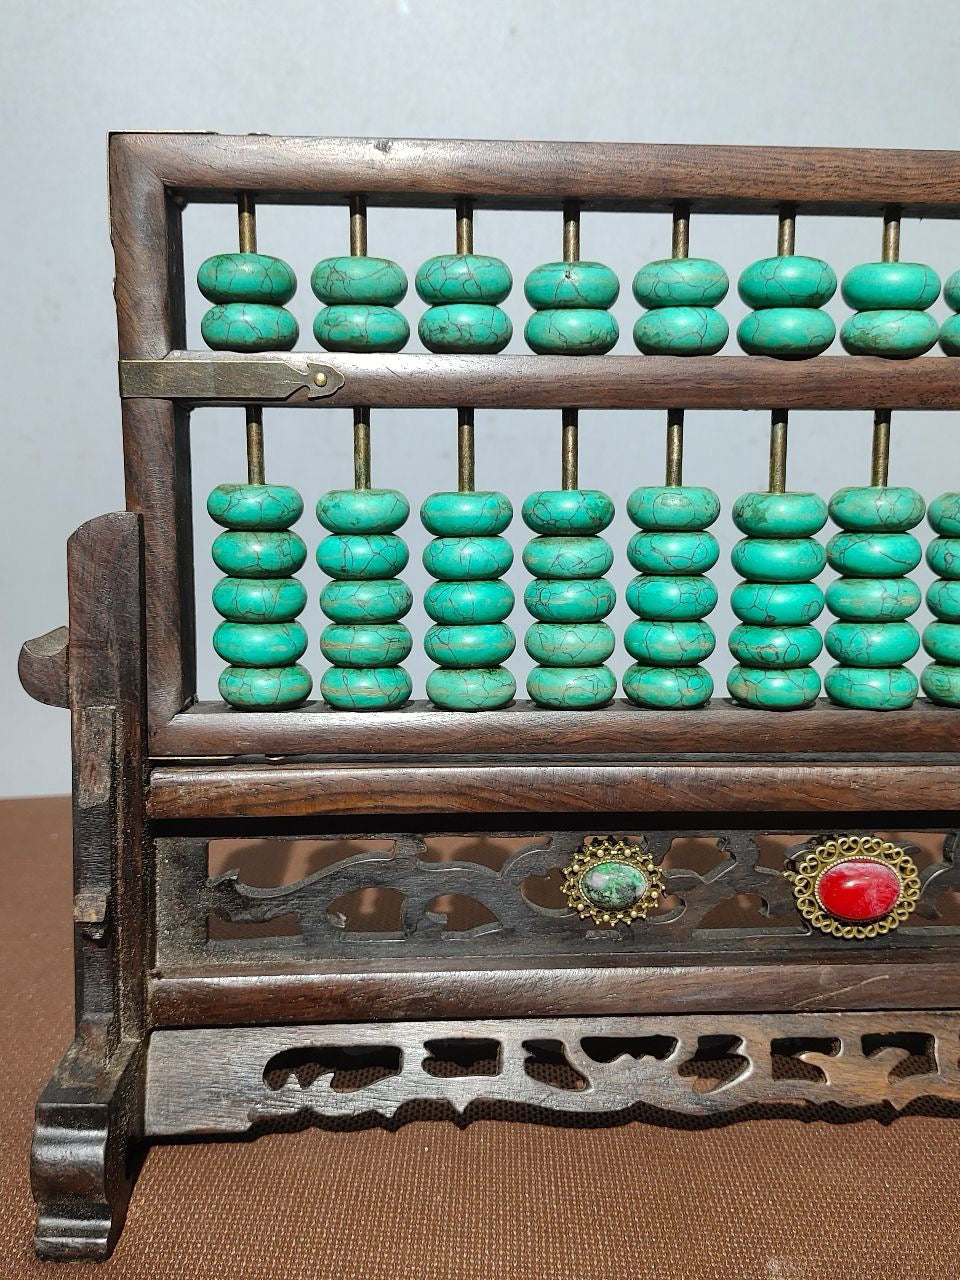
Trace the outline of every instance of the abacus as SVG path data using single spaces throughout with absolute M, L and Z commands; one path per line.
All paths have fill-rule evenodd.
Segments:
M 753 1104 L 903 1108 L 928 1098 L 959 1100 L 958 752 L 960 748 L 960 493 L 921 494 L 888 476 L 892 414 L 901 409 L 960 411 L 960 327 L 929 314 L 941 288 L 933 267 L 900 259 L 900 233 L 916 218 L 960 219 L 960 153 L 116 133 L 109 142 L 127 510 L 91 520 L 68 543 L 69 625 L 24 645 L 20 678 L 34 698 L 72 710 L 77 1037 L 38 1102 L 32 1170 L 42 1257 L 105 1258 L 119 1234 L 144 1139 L 240 1132 L 287 1117 L 394 1116 L 427 1099 L 470 1117 L 488 1103 L 521 1103 L 535 1116 L 648 1108 L 707 1116 Z M 726 547 L 712 531 L 722 504 L 703 473 L 684 478 L 685 413 L 735 408 L 770 412 L 769 484 L 732 505 L 741 541 Z M 272 470 L 262 409 L 353 409 L 354 487 L 304 495 Z M 524 601 L 503 581 L 516 552 L 508 485 L 477 489 L 475 459 L 484 458 L 484 410 L 506 407 L 556 412 L 559 454 L 522 482 Z M 373 486 L 377 409 L 404 408 L 457 425 L 457 475 L 433 495 Z M 625 460 L 622 492 L 582 486 L 577 415 L 586 410 L 660 409 L 666 424 L 664 483 Z M 872 413 L 873 445 L 863 476 L 834 477 L 821 494 L 787 488 L 789 412 Z M 257 246 L 256 209 L 279 202 L 342 208 L 344 241 L 317 246 L 311 343 L 293 269 Z M 447 209 L 452 239 L 413 272 L 422 352 L 407 352 L 406 267 L 367 253 L 368 208 Z M 246 428 L 247 480 L 226 476 L 208 497 L 209 528 L 191 527 L 191 413 L 231 405 Z M 526 275 L 521 297 L 491 235 L 474 250 L 475 214 L 503 209 L 553 213 L 562 254 Z M 749 310 L 731 341 L 724 266 L 689 253 L 697 223 L 720 213 L 746 217 L 775 252 L 745 269 L 736 285 Z M 203 348 L 186 344 L 183 211 L 207 200 L 237 208 L 238 239 L 199 267 Z M 601 260 L 608 212 L 661 215 L 669 256 L 637 266 L 631 297 Z M 195 697 L 194 534 L 223 574 L 214 591 L 220 700 Z M 840 335 L 828 310 L 839 276 L 815 251 L 819 215 L 857 217 L 875 225 L 880 258 L 843 272 Z M 428 532 L 425 635 L 413 635 L 404 525 L 415 502 Z M 256 841 L 279 864 L 304 840 L 311 852 L 295 876 L 263 886 L 230 841 Z M 727 554 L 739 574 L 731 635 L 715 634 L 713 568 Z M 610 625 L 615 557 L 633 566 L 625 634 Z M 403 665 L 417 643 L 435 664 L 422 697 Z M 719 641 L 732 651 L 725 697 L 703 665 Z M 511 664 L 519 633 L 534 665 L 523 697 Z M 911 575 L 924 553 L 937 577 L 924 602 Z M 618 506 L 637 528 L 624 547 L 609 532 Z M 942 294 L 960 312 L 960 271 Z M 929 664 L 913 675 L 921 634 Z

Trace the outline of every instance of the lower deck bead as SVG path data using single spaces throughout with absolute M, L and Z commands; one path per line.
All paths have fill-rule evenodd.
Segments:
M 424 647 L 427 654 L 438 666 L 449 668 L 486 668 L 499 666 L 513 653 L 516 646 L 515 636 L 510 626 L 501 623 L 482 625 L 435 625 L 429 628 L 424 638 Z
M 290 621 L 302 612 L 307 602 L 307 591 L 302 582 L 295 578 L 251 579 L 225 577 L 215 585 L 212 595 L 213 607 L 225 618 L 231 621 L 246 623 L 276 623 Z
M 299 336 L 299 328 L 296 318 L 283 307 L 252 303 L 229 303 L 215 306 L 206 312 L 201 321 L 201 336 L 210 349 L 251 353 L 290 350 L 296 343 Z
M 227 575 L 237 578 L 267 578 L 288 577 L 302 567 L 306 558 L 306 545 L 298 535 L 290 530 L 278 531 L 250 531 L 228 530 L 217 536 L 212 546 L 212 557 L 218 568 Z
M 362 304 L 345 304 L 325 307 L 316 315 L 313 326 L 314 337 L 321 347 L 329 351 L 380 352 L 390 353 L 400 351 L 409 339 L 409 325 L 404 315 L 393 307 Z
M 254 531 L 266 530 L 277 531 L 286 530 L 299 519 L 303 512 L 302 496 L 291 486 L 270 484 L 222 484 L 213 489 L 207 498 L 207 511 L 213 520 L 227 529 Z
M 628 498 L 627 511 L 632 522 L 644 530 L 683 531 L 703 531 L 714 523 L 720 512 L 720 500 L 712 490 L 704 487 L 675 485 L 642 487 L 634 490 Z
M 820 543 L 811 538 L 765 538 L 747 537 L 739 541 L 732 549 L 731 560 L 734 568 L 745 579 L 756 582 L 789 583 L 807 582 L 820 574 L 826 563 L 826 552 Z
M 897 666 L 909 661 L 920 649 L 920 637 L 915 627 L 907 621 L 881 622 L 835 622 L 828 627 L 825 636 L 826 648 L 831 657 L 843 665 L 880 668 Z
M 452 491 L 431 494 L 424 501 L 420 510 L 421 521 L 429 532 L 438 536 L 496 536 L 509 526 L 513 513 L 512 503 L 504 494 L 492 491 Z
M 960 493 L 954 492 L 947 492 L 932 500 L 928 509 L 928 518 L 932 527 L 938 534 L 955 537 L 960 536 Z
M 922 549 L 918 540 L 910 533 L 887 533 L 841 532 L 829 538 L 826 548 L 827 561 L 835 571 L 847 577 L 885 578 L 905 575 L 917 567 L 922 557 Z
M 795 668 L 806 667 L 818 657 L 823 647 L 823 641 L 819 632 L 811 626 L 791 626 L 785 627 L 755 626 L 740 624 L 734 628 L 729 637 L 729 649 L 740 664 L 747 667 L 770 668 Z
M 571 489 L 538 491 L 528 496 L 523 505 L 522 516 L 525 523 L 534 533 L 560 535 L 574 534 L 578 535 L 599 533 L 609 525 L 614 517 L 614 504 L 607 494 L 597 490 Z
M 718 353 L 724 346 L 729 335 L 728 322 L 720 312 L 708 307 L 671 306 L 654 309 L 639 317 L 634 326 L 633 335 L 635 345 L 644 354 L 668 354 L 681 356 L 712 355 Z
M 516 679 L 505 667 L 498 666 L 490 668 L 459 669 L 439 668 L 428 675 L 426 683 L 426 693 L 434 704 L 447 710 L 481 711 L 498 708 L 506 705 L 513 700 L 516 692 Z
M 950 622 L 960 622 L 960 581 L 944 579 L 939 579 L 931 584 L 927 591 L 926 600 L 931 612 L 940 620 Z
M 852 354 L 881 356 L 889 358 L 907 358 L 921 355 L 932 348 L 937 341 L 939 332 L 937 322 L 925 311 L 890 309 L 858 312 L 847 318 L 841 327 L 840 338 L 844 349 Z
M 412 606 L 413 596 L 407 584 L 395 578 L 381 580 L 335 581 L 326 584 L 321 593 L 320 600 L 321 607 L 326 616 L 335 622 L 348 624 L 357 623 L 392 622 L 406 615 Z
M 923 670 L 920 679 L 924 693 L 933 702 L 950 706 L 960 706 L 960 667 L 956 666 L 932 663 Z
M 319 646 L 325 658 L 338 667 L 361 668 L 389 667 L 397 665 L 408 656 L 412 648 L 412 637 L 406 626 L 398 623 L 383 623 L 378 625 L 333 623 L 324 628 L 319 641 Z
M 331 578 L 346 580 L 377 580 L 390 578 L 401 572 L 408 564 L 409 554 L 406 543 L 394 534 L 331 534 L 319 543 L 315 557 L 320 568 Z
M 307 647 L 307 633 L 301 624 L 295 621 L 266 624 L 255 624 L 225 621 L 218 625 L 213 636 L 213 646 L 218 655 L 233 666 L 246 667 L 278 667 L 291 664 L 303 655 Z
M 513 561 L 513 550 L 510 542 L 501 536 L 486 537 L 436 538 L 425 547 L 422 555 L 423 565 L 432 577 L 443 580 L 464 581 L 500 578 L 511 566 Z
M 312 689 L 312 679 L 308 671 L 299 664 L 270 668 L 253 668 L 229 666 L 221 674 L 218 687 L 220 695 L 228 704 L 244 710 L 270 710 L 297 706 L 308 698 Z
M 346 710 L 371 711 L 399 707 L 409 700 L 412 692 L 412 683 L 408 674 L 402 667 L 368 668 L 363 669 L 334 666 L 327 670 L 321 679 L 320 692 L 325 701 L 334 708 Z
M 500 579 L 470 581 L 442 581 L 431 584 L 424 596 L 425 611 L 434 622 L 446 624 L 487 624 L 501 622 L 509 615 L 514 605 L 514 594 L 512 588 Z
M 925 650 L 936 662 L 952 665 L 960 665 L 960 625 L 937 621 L 928 624 L 923 633 L 923 645 Z
M 559 667 L 537 666 L 528 675 L 526 685 L 528 694 L 538 705 L 556 709 L 587 709 L 606 705 L 616 693 L 617 681 L 612 671 L 603 664 L 584 667 Z
M 527 653 L 539 664 L 551 667 L 585 667 L 602 664 L 610 657 L 615 648 L 615 637 L 611 628 L 605 623 L 558 624 L 535 622 L 527 630 L 524 641 Z
M 735 586 L 731 596 L 731 605 L 734 613 L 743 623 L 762 626 L 798 626 L 811 624 L 820 614 L 824 606 L 824 593 L 820 587 L 811 582 L 791 583 L 745 582 Z
M 418 327 L 419 338 L 428 350 L 438 353 L 498 353 L 507 346 L 512 336 L 512 323 L 508 315 L 498 306 L 479 303 L 453 303 L 431 307 L 421 316 Z
M 604 354 L 614 347 L 619 337 L 619 328 L 616 318 L 608 311 L 589 308 L 576 309 L 553 309 L 536 312 L 530 316 L 526 324 L 524 334 L 527 343 L 537 354 Z
M 525 588 L 524 599 L 527 610 L 539 621 L 561 623 L 579 623 L 603 620 L 612 610 L 616 602 L 615 588 L 604 578 L 586 580 L 564 580 L 534 579 Z
M 842 578 L 831 581 L 826 590 L 826 602 L 831 612 L 842 620 L 865 621 L 896 621 L 908 618 L 920 607 L 921 595 L 919 587 L 909 578 Z M 958 593 L 958 607 L 960 607 L 960 593 Z
M 924 499 L 917 490 L 904 486 L 846 487 L 834 493 L 829 502 L 829 515 L 843 530 L 871 532 L 905 532 L 920 523 L 925 513 Z
M 645 708 L 674 710 L 700 707 L 710 700 L 714 690 L 714 683 L 708 671 L 699 666 L 687 667 L 675 667 L 645 666 L 635 662 L 623 675 L 623 692 L 632 703 Z
M 738 665 L 732 669 L 727 678 L 727 690 L 735 700 L 745 705 L 768 710 L 787 710 L 798 709 L 812 704 L 820 694 L 821 683 L 819 675 L 812 667 L 806 666 L 796 668 L 768 669 Z
M 714 566 L 719 558 L 719 545 L 715 537 L 707 531 L 680 531 L 676 532 L 642 531 L 631 537 L 627 549 L 628 560 L 633 567 L 641 572 L 656 575 L 701 575 Z
M 744 534 L 762 538 L 807 537 L 820 531 L 826 523 L 828 514 L 827 504 L 819 495 L 803 492 L 777 492 L 757 491 L 743 494 L 736 500 L 731 513 L 736 527 Z
M 715 636 L 709 625 L 701 621 L 660 621 L 637 619 L 628 625 L 624 637 L 625 646 L 631 657 L 641 664 L 668 667 L 692 667 L 705 660 L 715 649 Z
M 348 489 L 329 491 L 318 500 L 316 510 L 318 521 L 328 531 L 338 534 L 358 533 L 363 534 L 392 533 L 404 524 L 409 515 L 409 503 L 402 493 L 392 489 Z
M 939 576 L 945 579 L 960 580 L 960 538 L 939 537 L 932 540 L 927 547 L 926 558 L 929 567 Z
M 603 576 L 613 564 L 613 549 L 603 537 L 549 536 L 538 536 L 527 544 L 523 552 L 523 566 L 535 577 L 562 579 L 583 579 Z
M 817 309 L 798 307 L 773 307 L 750 313 L 738 325 L 737 336 L 740 345 L 748 354 L 767 355 L 781 358 L 800 359 L 818 356 L 831 345 L 836 334 L 835 324 L 829 314 Z
M 717 604 L 718 594 L 714 583 L 708 578 L 701 575 L 647 575 L 641 574 L 631 580 L 626 589 L 626 601 L 632 612 L 644 619 L 674 621 L 694 621 L 706 617 Z
M 954 314 L 944 321 L 939 332 L 939 341 L 941 348 L 946 355 L 951 356 L 960 355 L 960 314 Z
M 912 705 L 919 689 L 917 678 L 905 667 L 899 666 L 888 668 L 865 668 L 838 665 L 829 669 L 824 677 L 824 687 L 829 698 L 836 704 L 854 709 L 888 710 L 903 709 Z

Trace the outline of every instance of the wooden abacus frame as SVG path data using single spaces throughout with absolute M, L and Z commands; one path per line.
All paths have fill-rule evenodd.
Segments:
M 952 832 L 959 806 L 960 711 L 927 705 L 881 714 L 827 705 L 780 715 L 715 701 L 700 711 L 652 712 L 621 703 L 590 712 L 547 712 L 526 702 L 480 714 L 439 711 L 422 702 L 365 716 L 323 707 L 251 714 L 196 700 L 189 432 L 194 405 L 457 407 L 925 409 L 960 410 L 960 360 L 823 357 L 793 364 L 757 357 L 347 355 L 239 356 L 186 351 L 181 212 L 194 201 L 342 204 L 361 192 L 369 205 L 554 209 L 573 199 L 585 210 L 766 214 L 960 217 L 960 152 L 289 138 L 119 133 L 110 138 L 111 219 L 115 252 L 127 510 L 83 525 L 69 543 L 70 626 L 24 645 L 20 677 L 32 695 L 73 712 L 77 1037 L 39 1103 L 33 1162 L 38 1252 L 57 1258 L 106 1257 L 122 1224 L 139 1142 L 146 1135 L 237 1130 L 295 1109 L 323 1117 L 374 1110 L 387 1115 L 416 1098 L 444 1097 L 460 1110 L 482 1099 L 513 1099 L 543 1109 L 613 1110 L 639 1103 L 700 1112 L 756 1101 L 823 1101 L 822 1082 L 777 1079 L 765 1063 L 771 1045 L 835 1039 L 840 1057 L 810 1052 L 833 1100 L 852 1105 L 960 1095 L 955 1051 L 960 940 L 947 928 L 934 946 L 882 940 L 850 948 L 820 936 L 772 944 L 728 930 L 740 949 L 694 938 L 664 943 L 641 932 L 618 950 L 589 937 L 482 946 L 463 959 L 424 931 L 415 955 L 385 963 L 375 947 L 331 951 L 306 963 L 274 946 L 234 962 L 207 954 L 195 902 L 228 890 L 206 881 L 205 840 L 220 836 L 286 837 L 386 833 L 410 844 L 396 872 L 411 893 L 422 892 L 421 838 L 430 832 L 552 833 L 554 853 L 531 849 L 545 871 L 587 831 L 638 832 L 667 848 L 672 834 L 716 832 L 745 859 L 730 882 L 748 892 L 757 877 L 741 844 L 753 833 L 892 827 Z M 324 1046 L 396 1045 L 401 1069 L 358 1095 L 264 1087 L 266 1059 L 321 1040 Z M 725 1089 L 692 1096 L 679 1069 L 683 1054 L 719 1031 L 735 1037 L 751 1068 Z M 494 1041 L 501 1061 L 498 1077 L 442 1079 L 421 1070 L 424 1050 L 439 1037 Z M 523 1068 L 528 1046 L 555 1037 L 589 1087 L 562 1097 Z M 670 1031 L 676 1049 L 643 1068 L 586 1054 L 584 1036 L 640 1038 Z M 933 1037 L 934 1067 L 904 1082 L 887 1074 L 910 1035 Z

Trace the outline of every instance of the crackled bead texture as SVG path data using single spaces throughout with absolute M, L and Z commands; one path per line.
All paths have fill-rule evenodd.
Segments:
M 740 322 L 737 333 L 738 343 L 748 354 L 767 355 L 784 359 L 802 359 L 819 355 L 831 345 L 835 336 L 835 324 L 829 315 L 821 309 L 835 293 L 837 282 L 833 268 L 820 259 L 798 255 L 786 255 L 763 259 L 748 266 L 740 276 L 738 290 L 743 301 L 754 309 Z
M 921 673 L 921 687 L 930 701 L 947 706 L 960 706 L 960 560 L 940 553 L 943 544 L 954 542 L 960 537 L 960 492 L 943 493 L 931 502 L 928 511 L 928 520 L 937 537 L 931 546 L 936 548 L 932 556 L 928 553 L 928 561 L 935 571 L 943 574 L 930 585 L 927 594 L 927 604 L 935 619 L 925 627 L 922 639 L 924 650 L 932 660 Z M 951 277 L 948 283 L 952 291 L 960 282 Z

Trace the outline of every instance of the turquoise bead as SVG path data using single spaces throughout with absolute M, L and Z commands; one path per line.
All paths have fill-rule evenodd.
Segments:
M 773 257 L 757 261 L 746 268 L 739 278 L 738 291 L 742 300 L 756 310 L 789 308 L 808 309 L 821 307 L 833 297 L 837 284 L 836 274 L 829 264 L 820 259 L 796 255 Z
M 484 581 L 442 581 L 431 584 L 424 595 L 424 607 L 429 617 L 437 623 L 454 624 L 486 624 L 500 622 L 508 616 L 514 606 L 514 593 L 510 586 L 499 579 Z
M 755 626 L 803 626 L 811 623 L 820 615 L 824 606 L 824 594 L 820 587 L 811 582 L 781 583 L 745 582 L 738 583 L 731 594 L 732 611 L 742 622 Z
M 424 639 L 424 647 L 427 654 L 438 666 L 453 668 L 483 668 L 499 666 L 514 652 L 516 641 L 512 629 L 504 623 L 494 624 L 468 625 L 459 624 L 455 625 L 438 624 L 429 628 Z
M 901 358 L 918 356 L 926 352 L 938 341 L 938 325 L 929 314 L 919 311 L 889 309 L 858 312 L 847 318 L 840 330 L 841 343 L 849 353 Z
M 960 581 L 942 579 L 933 582 L 928 588 L 926 596 L 927 605 L 936 618 L 949 622 L 960 622 Z
M 943 578 L 954 580 L 960 579 L 960 538 L 939 537 L 932 540 L 929 544 L 926 551 L 926 559 L 929 566 L 937 575 Z
M 844 665 L 862 667 L 893 667 L 907 662 L 916 655 L 920 646 L 920 637 L 915 627 L 907 621 L 847 621 L 831 623 L 826 632 L 825 641 L 827 652 L 838 662 Z
M 223 484 L 215 488 L 207 498 L 207 510 L 212 519 L 224 527 L 249 531 L 270 530 L 274 531 L 285 530 L 298 520 L 303 511 L 303 499 L 293 487 L 282 485 Z
M 747 537 L 739 541 L 731 551 L 732 565 L 743 578 L 755 582 L 792 583 L 807 582 L 819 575 L 826 563 L 826 553 L 821 544 L 810 538 L 778 538 L 770 539 Z
M 640 531 L 630 539 L 627 550 L 628 560 L 634 568 L 644 573 L 673 575 L 702 574 L 714 566 L 719 558 L 719 548 L 716 538 L 706 531 Z
M 947 492 L 934 499 L 930 504 L 928 512 L 929 523 L 936 532 L 943 535 L 956 537 L 960 535 L 960 493 L 954 492 Z
M 399 352 L 409 339 L 409 325 L 402 313 L 392 307 L 363 304 L 341 304 L 326 307 L 316 314 L 313 326 L 314 335 L 320 346 L 329 351 L 382 352 Z
M 337 667 L 364 668 L 388 667 L 397 665 L 408 656 L 412 648 L 412 638 L 407 627 L 399 623 L 361 624 L 348 624 L 330 623 L 321 633 L 319 646 L 325 658 Z
M 299 570 L 306 560 L 306 545 L 298 535 L 291 531 L 241 531 L 229 530 L 218 535 L 212 546 L 212 557 L 218 568 L 228 576 L 240 578 L 256 578 L 287 577 Z
M 553 309 L 533 313 L 527 321 L 524 332 L 525 340 L 532 350 L 540 354 L 604 354 L 614 347 L 619 337 L 619 327 L 616 319 L 610 312 L 594 309 L 574 310 Z
M 691 257 L 662 259 L 651 262 L 640 268 L 633 279 L 633 293 L 637 303 L 646 308 L 679 307 L 714 307 L 722 301 L 729 289 L 729 278 L 721 265 L 711 260 Z
M 229 303 L 213 306 L 201 319 L 201 334 L 206 344 L 214 350 L 226 350 L 250 353 L 291 350 L 299 336 L 299 327 L 295 317 L 282 307 L 255 303 Z
M 699 620 L 708 615 L 716 605 L 718 598 L 717 588 L 709 578 L 699 575 L 639 575 L 631 580 L 626 589 L 626 600 L 632 612 L 645 619 L 687 621 Z
M 943 297 L 948 306 L 954 311 L 960 312 L 960 269 L 950 274 L 944 283 L 943 290 Z
M 562 537 L 540 536 L 529 542 L 523 552 L 523 565 L 534 577 L 569 579 L 600 577 L 609 570 L 613 562 L 613 549 L 603 537 Z
M 960 706 L 960 667 L 948 666 L 934 663 L 927 666 L 921 674 L 921 685 L 925 694 L 932 702 L 950 706 Z
M 813 626 L 757 626 L 741 624 L 733 628 L 729 638 L 730 651 L 740 664 L 746 667 L 779 668 L 795 668 L 808 666 L 819 656 L 824 643 L 819 632 Z
M 871 486 L 867 487 L 850 487 L 839 490 L 830 499 L 829 512 L 832 519 L 844 530 L 878 532 L 904 532 L 918 525 L 926 512 L 923 496 L 914 489 L 901 486 Z
M 591 261 L 551 262 L 535 268 L 525 279 L 524 294 L 529 304 L 538 311 L 561 309 L 608 309 L 616 300 L 619 293 L 619 282 L 614 272 L 605 265 Z
M 714 691 L 714 684 L 709 672 L 699 666 L 675 668 L 646 666 L 636 663 L 627 669 L 623 677 L 623 690 L 628 699 L 635 704 L 644 708 L 673 710 L 700 707 L 709 701 Z
M 225 577 L 214 586 L 212 597 L 213 605 L 220 615 L 231 621 L 246 623 L 276 623 L 290 621 L 303 611 L 307 600 L 307 592 L 302 582 L 295 578 L 253 579 Z
M 512 276 L 508 266 L 501 260 L 492 256 L 475 254 L 442 254 L 429 259 L 418 270 L 415 282 L 417 292 L 422 300 L 430 304 L 439 304 L 451 302 L 475 302 L 497 304 L 507 297 L 512 287 Z
M 513 700 L 516 692 L 516 681 L 512 674 L 504 667 L 468 669 L 441 668 L 429 673 L 426 683 L 426 693 L 434 704 L 447 710 L 481 711 L 498 708 L 506 705 Z
M 883 711 L 908 708 L 916 698 L 919 687 L 917 679 L 909 670 L 901 666 L 889 668 L 866 668 L 843 666 L 836 666 L 829 669 L 824 678 L 824 688 L 831 701 L 845 707 Z
M 672 667 L 687 667 L 696 665 L 708 658 L 715 648 L 715 636 L 709 625 L 701 621 L 666 621 L 635 619 L 626 629 L 624 643 L 629 655 L 641 664 Z
M 584 580 L 565 580 L 533 579 L 525 588 L 524 599 L 528 612 L 541 621 L 559 623 L 579 623 L 602 620 L 611 612 L 616 602 L 616 591 L 606 578 Z
M 297 706 L 308 698 L 312 689 L 312 679 L 308 671 L 300 664 L 268 668 L 258 668 L 227 666 L 219 678 L 218 687 L 221 698 L 230 705 L 246 710 L 272 710 Z
M 315 265 L 311 277 L 311 285 L 314 295 L 327 305 L 354 304 L 393 307 L 403 299 L 407 291 L 407 276 L 399 265 L 388 259 L 364 256 L 339 256 L 322 260 Z
M 513 513 L 512 503 L 503 493 L 488 491 L 453 492 L 436 492 L 425 499 L 420 510 L 421 520 L 428 531 L 438 536 L 493 536 L 501 533 L 509 526 Z
M 953 315 L 943 322 L 939 332 L 939 340 L 941 348 L 947 356 L 955 356 L 960 354 L 960 315 Z
M 643 354 L 702 355 L 713 355 L 720 351 L 729 337 L 729 326 L 724 316 L 717 311 L 707 308 L 683 307 L 663 307 L 646 313 L 636 320 L 633 330 L 634 343 Z
M 560 624 L 535 622 L 527 630 L 524 642 L 527 653 L 538 663 L 547 666 L 587 667 L 604 663 L 613 653 L 615 646 L 615 636 L 611 628 L 603 622 L 572 624 Z
M 288 264 L 278 258 L 257 253 L 238 253 L 217 254 L 202 263 L 197 274 L 197 284 L 204 297 L 215 303 L 262 303 L 281 306 L 293 297 L 297 283 L 294 271 Z
M 643 530 L 687 531 L 702 531 L 714 523 L 720 512 L 720 499 L 710 488 L 687 486 L 649 486 L 635 489 L 627 500 L 627 512 L 632 522 Z
M 377 580 L 394 577 L 407 566 L 409 555 L 406 543 L 395 534 L 331 534 L 320 542 L 315 555 L 319 566 L 331 578 L 350 580 L 362 579 Z
M 735 700 L 748 706 L 770 710 L 790 710 L 802 708 L 815 702 L 820 692 L 821 684 L 819 675 L 812 667 L 806 666 L 793 668 L 771 669 L 738 665 L 732 669 L 727 678 L 727 690 Z
M 455 303 L 430 308 L 420 318 L 418 330 L 421 341 L 428 350 L 439 353 L 498 353 L 506 347 L 512 336 L 512 321 L 502 309 L 493 305 L 477 303 Z
M 960 665 L 960 625 L 935 620 L 926 627 L 923 634 L 923 645 L 925 650 L 935 661 L 955 666 Z
M 412 607 L 413 595 L 406 583 L 395 578 L 378 580 L 356 581 L 334 581 L 325 585 L 319 598 L 323 612 L 333 621 L 346 624 L 388 622 L 404 617 Z
M 610 524 L 614 516 L 614 504 L 606 494 L 596 490 L 571 489 L 539 491 L 528 496 L 523 505 L 522 517 L 526 525 L 537 534 L 591 534 L 600 532 Z
M 940 292 L 940 280 L 932 268 L 924 264 L 898 261 L 862 263 L 852 268 L 843 278 L 841 292 L 844 302 L 855 311 L 866 311 L 890 309 L 925 310 L 935 302 Z
M 841 577 L 831 582 L 826 589 L 826 601 L 831 613 L 843 620 L 889 622 L 907 619 L 920 607 L 921 595 L 919 587 L 907 577 L 873 578 Z
M 436 538 L 426 546 L 423 552 L 423 564 L 429 574 L 435 578 L 453 581 L 499 578 L 511 567 L 513 560 L 513 550 L 510 543 L 502 537 L 462 537 L 458 538 Z
M 266 624 L 250 624 L 225 620 L 217 626 L 213 636 L 213 646 L 218 655 L 232 665 L 243 667 L 277 667 L 291 664 L 301 657 L 307 648 L 307 633 L 298 621 Z
M 828 349 L 836 335 L 835 323 L 827 312 L 806 308 L 772 307 L 748 314 L 738 325 L 737 338 L 742 348 L 749 354 L 798 359 L 814 357 Z
M 538 705 L 555 709 L 586 709 L 604 706 L 616 694 L 617 682 L 612 671 L 603 664 L 584 667 L 557 667 L 535 666 L 527 677 L 526 686 L 528 694 Z
M 409 516 L 409 503 L 401 493 L 392 489 L 348 489 L 329 491 L 318 500 L 316 512 L 319 523 L 326 529 L 334 533 L 391 533 L 402 526 Z
M 325 701 L 336 709 L 359 711 L 374 711 L 399 707 L 409 700 L 412 692 L 412 685 L 409 675 L 402 667 L 362 668 L 350 668 L 333 666 L 326 671 L 321 680 L 320 691 Z
M 827 561 L 836 572 L 849 577 L 889 577 L 907 574 L 921 562 L 922 550 L 919 541 L 910 533 L 873 533 L 844 531 L 832 536 L 826 546 Z
M 827 503 L 816 494 L 801 492 L 749 492 L 738 498 L 732 510 L 732 518 L 737 528 L 743 533 L 762 538 L 805 537 L 819 532 L 827 522 Z

